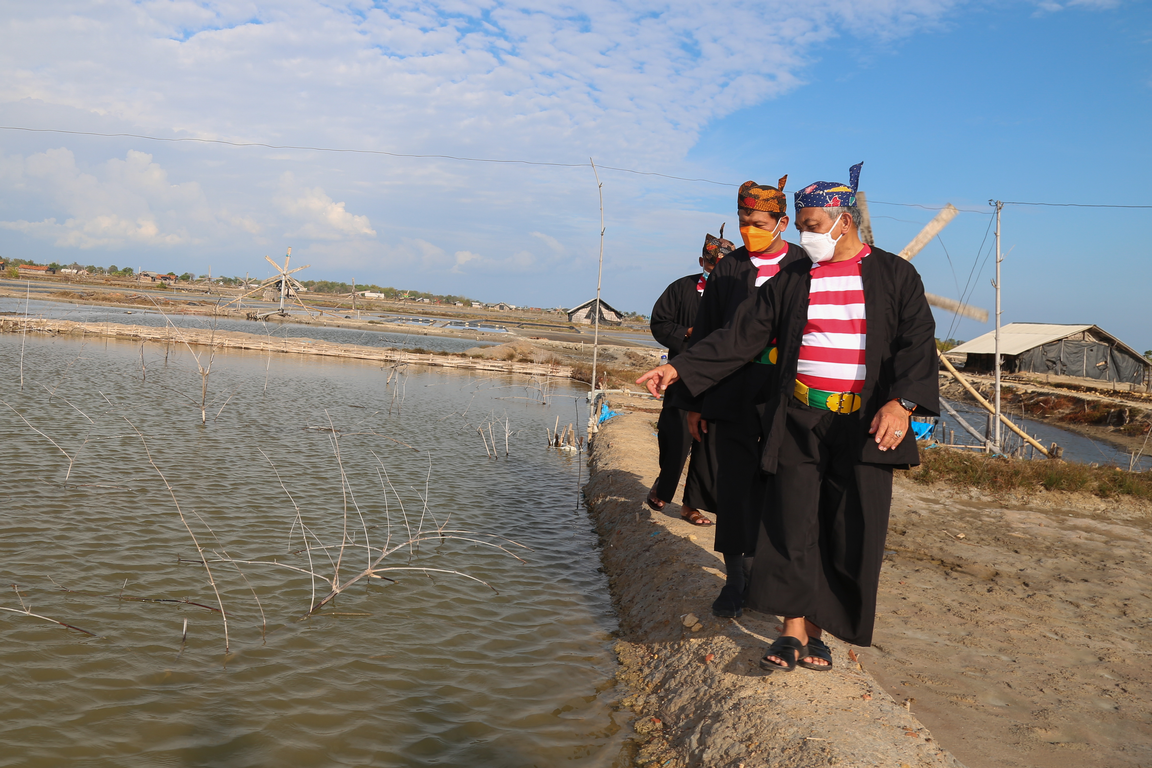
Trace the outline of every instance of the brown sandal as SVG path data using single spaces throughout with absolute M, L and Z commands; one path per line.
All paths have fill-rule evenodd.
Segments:
M 655 482 L 649 491 L 646 500 L 646 504 L 655 511 L 662 511 L 667 503 L 663 501 L 656 496 L 656 486 Z
M 713 525 L 713 521 L 706 517 L 698 510 L 694 508 L 688 507 L 682 505 L 681 518 L 693 525 L 704 527 Z

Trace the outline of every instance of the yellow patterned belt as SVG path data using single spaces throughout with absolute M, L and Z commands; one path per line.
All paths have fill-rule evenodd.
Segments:
M 862 398 L 856 393 L 834 393 L 811 388 L 797 380 L 795 384 L 794 395 L 801 402 L 812 407 L 831 411 L 843 414 L 850 414 L 862 408 Z
M 758 356 L 753 359 L 753 362 L 761 364 L 770 365 L 776 364 L 778 356 L 778 350 L 776 346 L 772 345 L 764 348 Z

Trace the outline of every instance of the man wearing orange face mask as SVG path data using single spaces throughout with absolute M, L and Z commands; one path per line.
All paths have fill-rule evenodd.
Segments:
M 723 380 L 700 397 L 693 398 L 682 388 L 668 391 L 673 403 L 688 411 L 688 425 L 693 437 L 699 441 L 707 431 L 715 461 L 716 511 L 717 523 L 714 549 L 723 555 L 728 579 L 712 607 L 714 615 L 725 617 L 742 616 L 747 579 L 758 536 L 766 479 L 759 470 L 762 411 L 775 365 L 775 347 L 769 347 L 755 360 Z M 743 248 L 735 249 L 714 271 L 702 300 L 688 349 L 731 320 L 738 306 L 784 266 L 807 257 L 802 249 L 783 240 L 789 220 L 784 192 L 787 175 L 774 187 L 748 181 L 740 187 L 737 202 Z

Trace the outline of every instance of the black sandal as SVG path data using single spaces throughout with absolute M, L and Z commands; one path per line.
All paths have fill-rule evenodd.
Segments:
M 660 499 L 656 495 L 657 484 L 655 482 L 647 494 L 645 502 L 651 509 L 658 512 L 663 510 L 666 504 L 667 503 Z
M 800 666 L 811 670 L 824 672 L 832 670 L 832 657 L 830 647 L 818 638 L 809 637 L 806 653 L 801 654 L 800 659 L 811 657 L 829 662 L 823 665 L 801 660 L 797 662 Z
M 762 669 L 770 671 L 792 671 L 796 668 L 798 659 L 803 657 L 806 647 L 795 637 L 783 635 L 776 639 L 768 649 L 764 657 L 760 660 L 759 665 Z M 770 655 L 787 661 L 785 665 L 769 660 Z

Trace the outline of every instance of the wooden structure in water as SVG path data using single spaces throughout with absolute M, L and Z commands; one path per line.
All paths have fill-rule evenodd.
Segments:
M 0 332 L 17 333 L 25 332 L 56 335 L 96 336 L 127 340 L 142 344 L 210 346 L 214 349 L 230 349 L 378 362 L 385 366 L 412 365 L 552 378 L 572 379 L 574 369 L 565 365 L 497 360 L 456 355 L 409 351 L 401 349 L 330 343 L 306 338 L 288 338 L 219 330 L 140 326 L 109 323 L 88 323 L 54 319 L 9 317 L 0 319 Z

